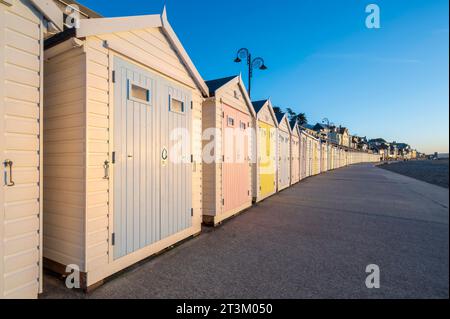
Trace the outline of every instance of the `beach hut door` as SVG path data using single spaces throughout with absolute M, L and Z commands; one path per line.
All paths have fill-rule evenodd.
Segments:
M 114 108 L 113 121 L 114 125 L 113 158 L 113 246 L 114 260 L 143 248 L 191 226 L 191 191 L 190 134 L 187 135 L 187 144 L 181 144 L 181 157 L 177 157 L 176 141 L 172 141 L 171 134 L 177 139 L 179 131 L 190 132 L 190 96 L 182 90 L 172 87 L 162 78 L 136 65 L 115 57 L 114 64 L 115 79 L 114 88 Z
M 192 226 L 192 187 L 191 140 L 191 96 L 189 92 L 168 82 L 166 82 L 161 85 L 160 103 L 161 107 L 161 222 L 161 238 L 167 237 L 188 228 Z

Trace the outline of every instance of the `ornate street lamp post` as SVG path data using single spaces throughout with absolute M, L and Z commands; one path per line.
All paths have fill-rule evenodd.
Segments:
M 322 123 L 327 124 L 327 127 L 330 127 L 330 123 L 332 125 L 334 124 L 330 122 L 328 118 L 325 117 L 322 121 Z
M 267 70 L 267 67 L 264 62 L 263 58 L 259 57 L 257 57 L 252 60 L 252 58 L 251 54 L 247 48 L 242 48 L 238 50 L 236 60 L 235 58 L 234 62 L 239 63 L 243 60 L 245 59 L 247 60 L 248 70 L 248 93 L 250 97 L 251 91 L 251 79 L 253 75 L 253 69 Z

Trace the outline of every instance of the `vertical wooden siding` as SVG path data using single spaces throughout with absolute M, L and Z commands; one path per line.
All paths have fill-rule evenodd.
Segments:
M 223 112 L 223 106 L 226 105 L 235 109 L 238 110 L 240 115 L 245 115 L 247 117 L 246 124 L 250 130 L 254 128 L 254 121 L 243 96 L 244 93 L 242 92 L 241 88 L 237 83 L 233 83 L 233 85 L 228 85 L 219 90 L 218 95 L 215 97 L 221 100 L 219 112 Z M 248 177 L 248 189 L 250 193 L 248 200 L 251 200 L 253 185 L 253 177 L 251 164 L 247 163 L 248 169 L 243 168 L 243 169 Z M 246 142 L 248 142 L 247 147 L 246 156 L 248 157 L 252 155 L 252 150 L 256 141 L 253 141 L 253 135 L 250 135 Z M 238 94 L 239 98 L 235 98 L 235 90 Z M 217 113 L 219 120 L 222 113 L 218 114 Z M 235 125 L 240 125 L 237 121 Z M 223 144 L 221 147 L 223 150 Z M 219 168 L 221 171 L 222 167 Z M 223 142 L 223 137 L 221 139 Z M 223 176 L 223 173 L 220 174 Z
M 278 187 L 279 190 L 286 188 L 290 185 L 290 141 L 290 135 L 288 126 L 289 124 L 285 117 L 281 123 L 279 124 L 277 140 L 277 165 Z
M 276 143 L 277 133 L 275 127 L 265 122 L 259 121 L 258 126 L 258 135 L 259 133 L 258 142 L 258 164 L 259 184 L 258 197 L 263 198 L 275 192 L 277 184 L 276 179 L 277 162 L 276 155 Z
M 300 148 L 299 137 L 297 133 L 297 131 L 293 131 L 291 137 L 291 184 L 297 183 L 300 179 Z
M 240 124 L 244 123 L 245 127 L 249 126 L 251 120 L 249 115 L 240 110 L 231 107 L 225 104 L 221 104 L 224 113 L 223 124 L 224 132 L 225 136 L 223 138 L 224 141 L 222 150 L 224 155 L 225 161 L 222 166 L 223 192 L 223 211 L 226 212 L 240 207 L 248 203 L 251 199 L 250 195 L 251 183 L 250 167 L 248 162 L 249 154 L 249 145 L 248 140 L 245 135 L 245 130 L 241 129 Z M 230 126 L 227 121 L 230 116 L 234 119 L 234 125 Z M 227 135 L 226 129 L 232 129 L 234 138 Z M 238 145 L 238 138 L 244 138 L 243 145 Z M 241 132 L 242 136 L 237 135 Z

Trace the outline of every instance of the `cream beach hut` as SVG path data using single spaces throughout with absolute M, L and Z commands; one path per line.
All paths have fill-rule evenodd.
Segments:
M 295 183 L 299 182 L 300 178 L 300 135 L 298 123 L 294 120 L 295 121 L 290 121 L 291 131 L 290 151 L 291 155 L 291 162 L 290 166 L 291 170 L 291 185 L 295 184 Z
M 316 175 L 320 173 L 320 143 L 319 139 L 313 136 L 312 137 L 312 175 Z
M 307 177 L 308 167 L 308 159 L 307 140 L 307 136 L 305 132 L 299 126 L 300 142 L 300 180 L 301 180 Z
M 44 241 L 44 254 L 46 265 L 56 271 L 65 272 L 65 265 L 78 265 L 84 288 L 92 287 L 107 277 L 135 263 L 201 231 L 202 213 L 202 184 L 201 137 L 202 103 L 209 93 L 208 88 L 184 49 L 168 21 L 164 10 L 162 14 L 126 17 L 82 19 L 78 29 L 70 29 L 47 41 L 45 52 L 46 64 L 45 85 L 52 89 L 45 92 L 44 101 L 48 106 L 45 116 L 44 132 L 46 136 L 44 148 L 45 153 Z
M 329 142 L 327 142 L 327 171 L 332 170 L 332 144 Z
M 330 162 L 329 170 L 331 170 L 335 169 L 335 145 L 331 143 L 329 145 L 329 164 Z
M 205 152 L 203 158 L 203 220 L 205 224 L 216 225 L 225 219 L 238 213 L 252 205 L 252 176 L 251 153 L 254 137 L 252 133 L 256 116 L 254 109 L 240 75 L 206 81 L 211 96 L 203 104 L 203 129 L 204 133 L 203 144 Z
M 324 172 L 326 172 L 328 169 L 328 144 L 326 140 L 322 139 L 321 139 L 320 143 L 321 151 L 321 164 L 320 169 L 321 173 Z
M 44 39 L 63 29 L 63 14 L 53 1 L 33 0 L 0 0 L 0 151 L 3 170 L 0 194 L 0 298 L 36 298 L 42 287 L 42 173 L 43 113 L 45 106 L 43 102 L 43 80 L 44 70 L 43 61 Z
M 314 157 L 315 152 L 314 150 L 315 146 L 316 138 L 308 132 L 308 130 L 302 127 L 301 130 L 301 136 L 302 142 L 304 145 L 304 152 L 304 156 L 301 155 L 302 159 L 302 161 L 304 161 L 303 165 L 304 169 L 303 168 L 304 173 L 302 174 L 304 179 L 305 178 L 311 176 L 314 174 Z
M 254 177 L 253 200 L 256 202 L 260 201 L 275 193 L 277 188 L 277 180 L 276 176 L 277 166 L 276 153 L 277 121 L 270 99 L 252 102 L 256 113 L 255 125 L 256 137 L 257 140 L 255 144 L 254 151 L 256 155 L 253 166 L 253 179 Z
M 278 122 L 277 137 L 277 190 L 280 191 L 290 186 L 291 174 L 290 165 L 291 167 L 290 150 L 291 127 L 286 113 L 282 112 L 275 112 L 276 117 Z

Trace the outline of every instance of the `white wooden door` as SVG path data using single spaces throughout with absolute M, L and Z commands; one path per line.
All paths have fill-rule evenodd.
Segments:
M 278 153 L 279 159 L 279 170 L 278 179 L 279 187 L 283 187 L 289 185 L 290 181 L 290 152 L 289 148 L 290 142 L 290 138 L 289 133 L 279 130 L 278 142 L 279 148 L 278 146 L 279 155 Z
M 115 73 L 114 142 L 113 168 L 114 176 L 114 259 L 120 258 L 191 226 L 191 194 L 190 131 L 190 95 L 185 91 L 170 85 L 168 81 L 136 65 L 115 57 L 114 67 Z M 185 139 L 179 144 L 178 133 L 182 134 Z
M 161 237 L 164 238 L 177 233 L 192 226 L 192 182 L 191 145 L 191 96 L 189 92 L 165 80 L 161 80 L 160 98 L 161 116 L 161 145 L 160 149 L 161 159 Z
M 160 120 L 160 109 L 157 105 L 156 94 L 156 81 L 154 77 L 132 64 L 116 58 L 114 64 L 115 78 L 114 128 L 114 151 L 113 156 L 114 188 L 114 259 L 119 258 L 146 246 L 160 239 L 160 183 L 158 150 L 160 143 Z

